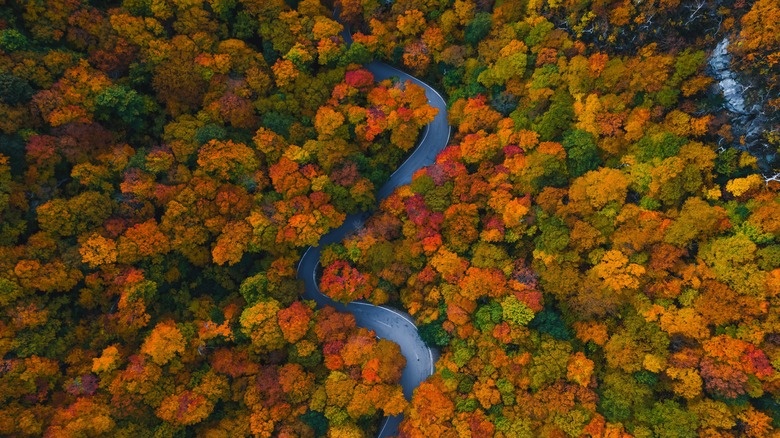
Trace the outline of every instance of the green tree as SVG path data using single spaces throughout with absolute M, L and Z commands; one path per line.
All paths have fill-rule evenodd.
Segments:
M 262 272 L 247 278 L 240 285 L 239 291 L 246 301 L 249 306 L 251 306 L 260 301 L 265 300 L 268 287 L 268 280 L 265 273 Z
M 474 18 L 467 24 L 465 31 L 465 42 L 473 46 L 480 42 L 484 38 L 487 36 L 491 29 L 492 25 L 492 15 L 486 12 L 481 12 L 476 14 Z
M 503 319 L 513 324 L 525 326 L 534 319 L 534 312 L 524 303 L 520 301 L 513 295 L 510 295 L 505 298 L 501 304 Z
M 198 145 L 203 145 L 211 140 L 225 140 L 227 137 L 227 130 L 223 127 L 214 123 L 210 123 L 199 128 L 195 134 L 194 139 Z
M 8 73 L 0 73 L 0 102 L 12 105 L 28 102 L 31 98 L 34 92 L 29 83 L 23 79 Z
M 0 32 L 0 49 L 9 53 L 29 49 L 29 42 L 26 36 L 15 29 L 5 29 Z
M 564 136 L 562 144 L 567 153 L 567 166 L 571 177 L 575 178 L 580 176 L 591 170 L 595 170 L 601 163 L 595 138 L 591 133 L 578 129 L 567 132 Z
M 127 126 L 132 129 L 137 130 L 143 126 L 144 120 L 144 116 L 146 112 L 144 98 L 134 90 L 122 85 L 115 85 L 105 89 L 95 97 L 95 110 L 97 119 L 108 122 L 118 119 Z
M 540 312 L 538 312 L 530 323 L 529 327 L 537 330 L 541 333 L 546 333 L 558 340 L 571 340 L 571 335 L 559 312 L 556 311 L 552 308 L 546 307 Z
M 560 137 L 560 135 L 570 127 L 575 115 L 573 108 L 574 101 L 571 95 L 563 88 L 559 88 L 552 97 L 550 107 L 538 120 L 534 125 L 534 130 L 540 134 L 540 139 L 546 141 L 553 141 Z
M 653 395 L 651 388 L 646 385 L 639 383 L 633 378 L 627 374 L 611 371 L 606 374 L 600 386 L 600 396 L 598 410 L 609 421 L 614 423 L 625 422 L 632 419 L 636 412 L 646 410 L 652 401 Z
M 443 329 L 441 321 L 436 321 L 418 326 L 418 331 L 421 339 L 428 345 L 436 347 L 443 347 L 449 344 L 451 338 L 449 334 Z
M 479 307 L 474 316 L 474 325 L 483 332 L 492 330 L 495 325 L 501 322 L 503 317 L 503 310 L 501 305 L 495 301 L 491 301 L 490 303 Z
M 639 140 L 636 145 L 637 154 L 640 159 L 644 161 L 649 161 L 654 158 L 658 158 L 665 159 L 677 155 L 683 145 L 687 143 L 687 139 L 675 135 L 667 132 L 662 132 L 656 134 L 648 135 Z
M 651 410 L 639 413 L 638 418 L 645 421 L 652 427 L 653 435 L 660 438 L 680 438 L 696 436 L 699 424 L 699 420 L 695 413 L 685 409 L 675 401 L 667 399 L 654 404 Z
M 329 422 L 326 416 L 322 412 L 310 410 L 303 414 L 298 417 L 306 424 L 313 429 L 314 433 L 316 437 L 325 436 L 328 430 Z

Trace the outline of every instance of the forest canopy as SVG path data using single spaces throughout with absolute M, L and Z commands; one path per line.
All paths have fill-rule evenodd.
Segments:
M 0 436 L 202 436 L 359 437 L 376 435 L 384 416 L 403 414 L 402 437 L 619 437 L 770 437 L 780 429 L 780 301 L 780 97 L 780 7 L 775 0 L 679 2 L 487 0 L 207 0 L 0 0 Z M 305 299 L 296 267 L 306 249 L 357 212 L 373 212 L 357 231 L 322 249 L 317 279 L 321 291 L 340 303 L 359 299 L 403 309 L 413 317 L 422 340 L 440 352 L 433 374 L 406 400 L 400 381 L 407 360 L 398 345 L 357 324 L 355 316 Z M 431 105 L 422 86 L 394 77 L 378 81 L 365 65 L 382 61 L 417 76 L 444 95 L 452 137 L 435 159 L 380 203 L 376 191 L 409 156 L 440 109 Z M 713 51 L 727 38 L 729 78 L 741 87 L 745 112 L 735 112 L 712 65 Z

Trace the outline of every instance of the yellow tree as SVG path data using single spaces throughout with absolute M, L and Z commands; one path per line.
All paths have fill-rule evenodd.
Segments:
M 90 268 L 95 268 L 101 265 L 115 263 L 118 255 L 116 242 L 112 239 L 108 239 L 98 234 L 92 234 L 87 240 L 82 243 L 79 249 L 83 262 L 88 264 Z
M 255 351 L 259 353 L 264 353 L 281 348 L 286 344 L 283 335 L 277 321 L 277 314 L 280 310 L 280 306 L 278 301 L 272 299 L 259 302 L 253 306 L 245 309 L 239 319 L 242 332 L 250 338 Z
M 592 268 L 591 272 L 601 279 L 606 286 L 613 290 L 618 291 L 626 289 L 635 289 L 639 287 L 641 277 L 645 272 L 645 268 L 635 263 L 630 263 L 628 257 L 618 250 L 609 250 L 604 255 L 599 263 Z
M 513 78 L 522 77 L 525 72 L 527 61 L 527 55 L 528 47 L 522 42 L 514 39 L 508 42 L 499 52 L 499 55 L 494 64 L 484 71 L 478 77 L 478 81 L 487 87 L 505 84 L 509 79 Z
M 218 238 L 212 250 L 213 261 L 219 265 L 229 264 L 227 265 L 233 265 L 239 262 L 243 256 L 247 248 L 252 231 L 251 226 L 245 221 L 241 220 L 227 223 L 223 228 L 222 233 Z
M 145 340 L 141 348 L 141 352 L 149 356 L 153 362 L 159 365 L 164 365 L 171 361 L 177 354 L 181 356 L 185 351 L 186 340 L 173 321 L 166 321 L 157 324 Z

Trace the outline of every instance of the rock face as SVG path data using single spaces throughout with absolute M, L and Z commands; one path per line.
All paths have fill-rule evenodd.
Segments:
M 768 121 L 764 115 L 760 104 L 749 105 L 745 97 L 745 92 L 751 87 L 743 85 L 736 73 L 730 68 L 732 56 L 728 51 L 730 42 L 728 38 L 724 38 L 715 48 L 710 57 L 708 64 L 711 74 L 716 80 L 725 100 L 725 109 L 732 113 L 732 129 L 737 138 L 744 138 L 744 143 L 740 141 L 735 147 L 746 150 L 755 156 L 763 171 L 771 171 L 772 163 L 777 160 L 777 151 L 768 145 L 763 136 L 763 131 Z
M 736 74 L 730 68 L 731 56 L 728 52 L 728 47 L 730 43 L 728 38 L 724 38 L 716 47 L 713 52 L 710 59 L 709 64 L 714 76 L 718 81 L 719 86 L 726 100 L 726 105 L 729 111 L 738 114 L 746 114 L 744 98 L 742 94 L 744 87 L 738 82 Z

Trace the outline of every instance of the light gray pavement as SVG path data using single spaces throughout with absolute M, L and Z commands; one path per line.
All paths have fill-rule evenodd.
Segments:
M 434 372 L 434 365 L 439 353 L 427 347 L 420 337 L 412 318 L 406 312 L 386 306 L 375 306 L 366 302 L 356 301 L 346 304 L 336 302 L 321 293 L 318 287 L 316 276 L 322 247 L 341 240 L 358 226 L 363 223 L 370 213 L 365 212 L 348 216 L 342 225 L 323 236 L 316 247 L 310 247 L 304 254 L 298 266 L 298 277 L 305 282 L 305 298 L 315 301 L 319 307 L 330 305 L 343 312 L 349 312 L 354 315 L 358 326 L 373 330 L 378 337 L 390 340 L 398 344 L 407 362 L 402 374 L 401 383 L 405 397 L 410 400 L 414 389 L 423 381 Z M 447 120 L 446 103 L 442 96 L 427 84 L 405 73 L 386 64 L 374 61 L 365 66 L 374 76 L 377 81 L 397 76 L 401 81 L 410 81 L 424 88 L 430 105 L 440 109 L 435 119 L 427 126 L 420 143 L 407 159 L 378 191 L 377 201 L 385 200 L 397 187 L 410 183 L 413 173 L 419 169 L 433 163 L 438 153 L 446 147 L 450 134 L 450 127 Z M 397 435 L 402 416 L 387 417 L 378 436 L 384 437 Z M 347 32 L 344 39 L 351 44 L 351 38 Z

